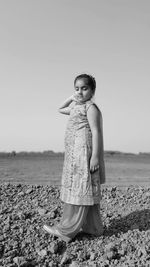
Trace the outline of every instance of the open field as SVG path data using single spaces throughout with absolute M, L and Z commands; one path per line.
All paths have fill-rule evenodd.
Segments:
M 104 231 L 102 236 L 96 237 L 82 233 L 78 234 L 68 245 L 60 239 L 44 232 L 43 227 L 45 223 L 52 226 L 59 223 L 62 215 L 63 207 L 59 197 L 60 193 L 58 187 L 53 185 L 60 185 L 63 162 L 63 157 L 37 156 L 18 156 L 0 157 L 0 227 L 1 231 L 0 238 L 0 266 L 9 267 L 25 266 L 28 267 L 58 267 L 62 266 L 75 267 L 88 267 L 92 266 L 99 267 L 150 267 L 150 165 L 150 157 L 147 155 L 130 155 L 118 154 L 108 155 L 105 156 L 106 171 L 106 186 L 102 187 L 101 212 L 102 221 L 104 226 Z
M 0 227 L 1 231 L 0 238 L 0 266 L 5 267 L 75 267 L 150 267 L 150 187 L 143 188 L 143 187 L 130 186 L 126 188 L 112 187 L 102 188 L 101 211 L 102 220 L 104 227 L 104 231 L 102 236 L 97 237 L 83 233 L 78 234 L 68 245 L 59 238 L 54 237 L 43 230 L 43 226 L 45 223 L 52 226 L 60 222 L 62 214 L 62 204 L 59 198 L 59 188 L 52 186 L 15 184 L 11 183 L 0 184 Z
M 0 183 L 6 182 L 17 183 L 30 184 L 53 185 L 60 185 L 63 165 L 63 156 L 53 157 L 47 155 L 31 156 L 28 155 L 24 156 L 17 156 L 0 157 Z M 137 155 L 133 154 L 125 154 L 109 154 L 105 155 L 106 177 L 106 185 L 114 186 L 115 185 L 119 186 L 138 185 L 146 186 L 150 184 L 150 155 L 145 155 L 141 154 Z

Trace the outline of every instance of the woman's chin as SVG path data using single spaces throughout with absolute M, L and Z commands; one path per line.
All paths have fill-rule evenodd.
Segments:
M 76 100 L 78 101 L 76 102 L 81 104 L 86 102 L 90 100 L 91 99 L 87 99 L 79 98 Z
M 79 100 L 76 102 L 81 103 L 87 102 L 86 101 L 82 99 L 78 99 Z

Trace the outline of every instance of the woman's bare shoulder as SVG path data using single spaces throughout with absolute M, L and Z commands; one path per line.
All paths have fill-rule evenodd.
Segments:
M 102 113 L 100 109 L 96 103 L 92 102 L 91 103 L 87 110 L 87 114 L 92 114 L 97 116 L 102 117 Z

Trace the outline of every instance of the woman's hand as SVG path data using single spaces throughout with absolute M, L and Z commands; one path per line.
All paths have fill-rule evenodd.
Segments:
M 70 113 L 70 104 L 74 101 L 73 96 L 71 96 L 65 100 L 61 105 L 59 108 L 59 112 L 63 114 L 69 115 Z
M 72 101 L 79 102 L 79 101 L 78 97 L 76 93 L 74 93 L 71 97 Z
M 99 168 L 99 158 L 94 156 L 92 156 L 90 160 L 90 172 L 92 173 L 98 170 Z

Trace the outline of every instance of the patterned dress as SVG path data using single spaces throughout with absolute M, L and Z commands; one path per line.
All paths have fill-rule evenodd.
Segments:
M 62 179 L 61 193 L 60 197 L 63 202 L 76 205 L 90 205 L 99 204 L 101 196 L 100 193 L 100 183 L 101 178 L 103 183 L 105 179 L 105 174 L 103 156 L 103 142 L 102 131 L 101 134 L 101 147 L 100 166 L 99 170 L 91 174 L 90 171 L 90 160 L 92 153 L 92 135 L 91 131 L 87 117 L 87 111 L 90 106 L 94 104 L 91 100 L 84 103 L 77 103 L 72 107 L 65 135 L 65 154 L 63 170 Z

